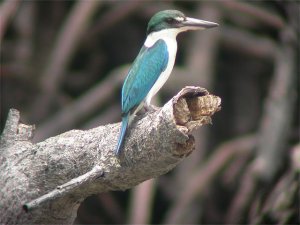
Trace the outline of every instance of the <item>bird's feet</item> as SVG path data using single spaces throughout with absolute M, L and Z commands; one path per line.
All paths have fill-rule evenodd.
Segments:
M 150 112 L 154 112 L 159 110 L 161 108 L 153 105 L 148 104 L 150 105 L 146 104 L 144 106 L 145 111 Z

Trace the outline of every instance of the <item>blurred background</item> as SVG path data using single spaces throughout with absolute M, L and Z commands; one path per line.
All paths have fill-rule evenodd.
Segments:
M 188 16 L 220 23 L 219 28 L 198 32 L 179 34 L 176 65 L 170 78 L 152 102 L 160 107 L 186 85 L 205 87 L 209 92 L 222 98 L 222 110 L 213 116 L 213 125 L 206 126 L 195 132 L 196 150 L 174 170 L 159 178 L 147 181 L 132 189 L 122 192 L 112 192 L 90 197 L 80 206 L 76 223 L 93 224 L 168 224 L 172 223 L 197 224 L 217 223 L 299 224 L 300 149 L 299 140 L 299 53 L 300 6 L 298 1 L 128 1 L 28 1 L 6 0 L 0 2 L 1 78 L 1 131 L 4 126 L 9 108 L 17 108 L 21 113 L 22 122 L 36 125 L 34 143 L 72 129 L 86 129 L 120 121 L 120 93 L 122 83 L 130 66 L 144 42 L 147 23 L 153 14 L 164 9 L 179 9 Z

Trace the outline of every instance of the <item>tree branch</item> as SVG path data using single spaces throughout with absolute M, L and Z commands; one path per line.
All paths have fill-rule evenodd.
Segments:
M 125 142 L 124 148 L 119 158 L 114 155 L 114 151 L 120 128 L 120 124 L 110 124 L 85 131 L 77 130 L 72 130 L 54 137 L 49 138 L 36 144 L 32 144 L 29 140 L 15 138 L 18 132 L 13 128 L 14 134 L 6 135 L 8 127 L 15 127 L 17 126 L 7 126 L 19 116 L 16 110 L 12 110 L 5 129 L 1 138 L 0 165 L 0 185 L 2 189 L 0 195 L 1 203 L 0 212 L 1 218 L 0 223 L 10 224 L 17 223 L 72 223 L 76 217 L 77 210 L 81 202 L 90 195 L 113 190 L 124 190 L 132 187 L 148 179 L 162 175 L 171 170 L 194 150 L 194 139 L 190 132 L 203 125 L 211 122 L 211 116 L 220 109 L 221 99 L 208 93 L 205 89 L 197 87 L 186 87 L 159 110 L 137 117 L 130 130 Z M 27 213 L 22 207 L 24 203 L 29 212 Z M 17 128 L 25 126 L 18 123 Z M 94 179 L 100 176 L 102 179 Z

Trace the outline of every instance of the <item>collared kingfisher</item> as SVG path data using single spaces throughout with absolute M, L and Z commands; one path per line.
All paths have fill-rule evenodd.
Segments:
M 151 98 L 157 93 L 167 80 L 173 68 L 176 56 L 177 48 L 177 44 L 176 37 L 179 33 L 190 30 L 201 30 L 218 26 L 218 24 L 212 22 L 186 17 L 182 12 L 175 10 L 166 10 L 156 13 L 150 20 L 147 29 L 147 37 L 138 55 L 132 65 L 123 84 L 121 97 L 122 107 L 122 124 L 117 146 L 115 150 L 115 154 L 118 155 L 122 147 L 127 129 L 136 113 L 144 106 L 149 109 Z

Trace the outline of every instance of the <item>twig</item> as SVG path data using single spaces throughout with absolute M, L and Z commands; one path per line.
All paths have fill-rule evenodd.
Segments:
M 103 176 L 105 174 L 100 166 L 95 166 L 92 170 L 64 184 L 59 186 L 54 190 L 38 198 L 31 201 L 31 202 L 23 204 L 23 209 L 27 212 L 28 212 L 43 206 L 42 205 L 52 201 L 58 198 L 61 198 L 67 195 L 68 195 L 75 190 L 82 187 L 88 183 L 92 182 L 97 179 Z

